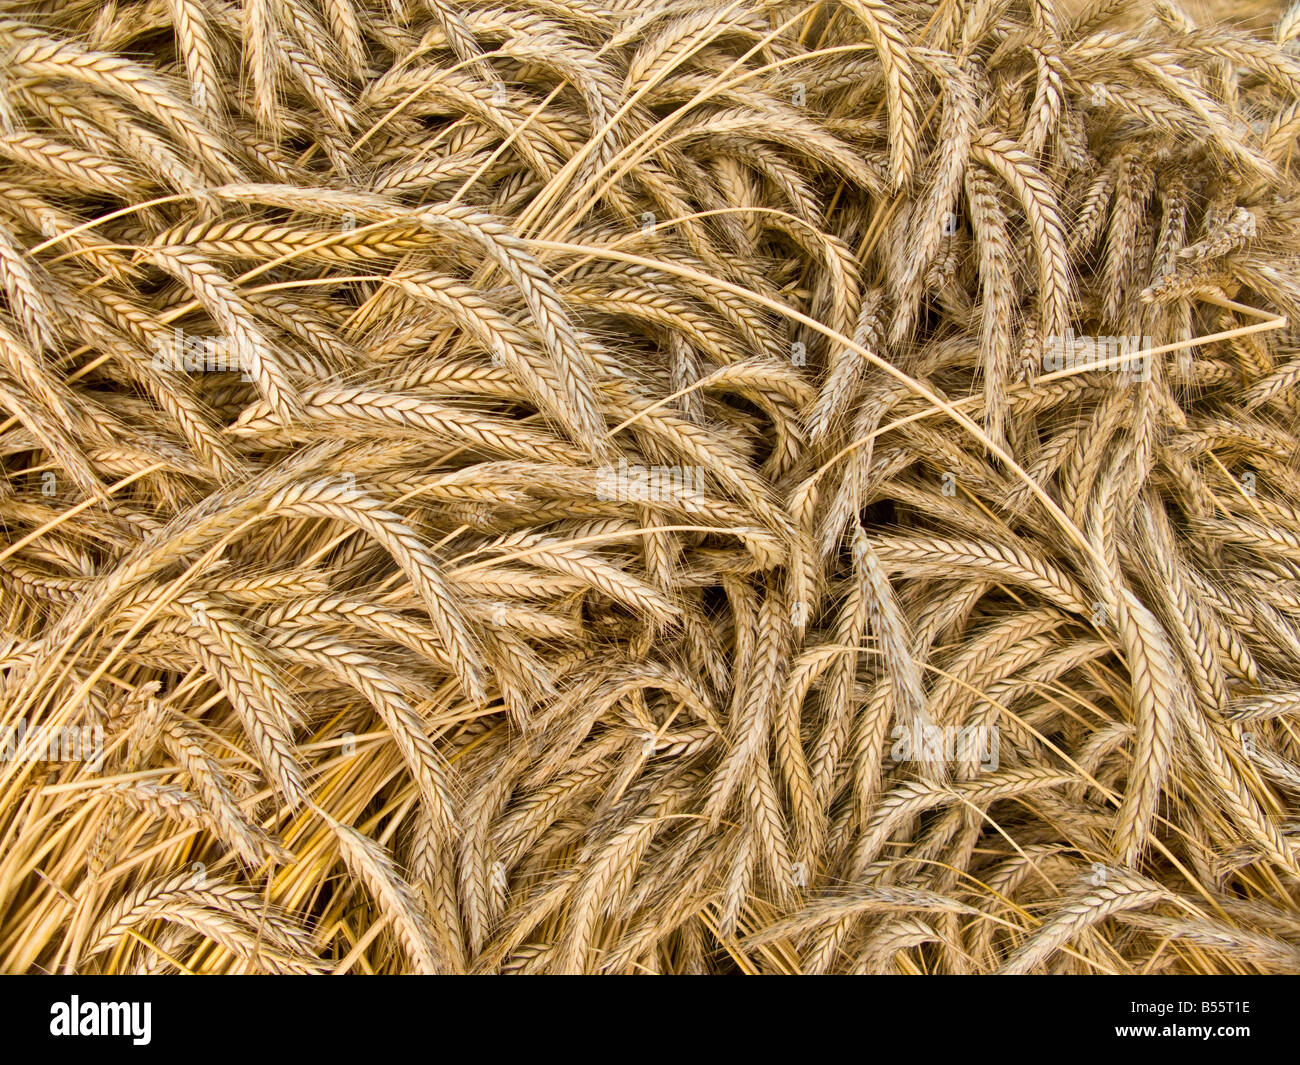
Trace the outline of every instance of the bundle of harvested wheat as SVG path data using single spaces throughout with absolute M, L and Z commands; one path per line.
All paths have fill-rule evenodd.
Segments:
M 818 0 L 505 0 L 489 6 L 439 0 L 3 0 L 0 20 L 0 969 L 12 972 L 1258 972 L 1300 968 L 1300 735 L 1300 473 L 1297 458 L 1300 186 L 1292 172 L 1300 127 L 1300 3 L 1267 28 L 1232 28 L 1169 2 L 1134 20 L 1129 0 Z

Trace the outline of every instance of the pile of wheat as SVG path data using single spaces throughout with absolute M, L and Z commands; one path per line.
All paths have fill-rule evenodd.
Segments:
M 1114 0 L 499 0 L 1 0 L 0 42 L 0 970 L 100 972 L 1268 972 L 1300 969 L 1300 337 L 1300 180 L 1300 5 L 1234 29 L 1201 6 Z

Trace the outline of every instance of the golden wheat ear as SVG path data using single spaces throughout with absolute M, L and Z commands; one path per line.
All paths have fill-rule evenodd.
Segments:
M 1300 470 L 1300 182 L 1300 3 L 1100 0 L 725 0 L 157 0 L 0 4 L 0 885 L 0 972 L 122 973 L 1264 974 L 1297 969 L 1300 866 Z

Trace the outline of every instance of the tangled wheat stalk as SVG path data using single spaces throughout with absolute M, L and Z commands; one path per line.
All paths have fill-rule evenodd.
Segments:
M 11 972 L 1270 972 L 1300 969 L 1300 472 L 1297 242 L 1300 238 L 1300 5 L 1235 29 L 1193 6 L 1050 0 L 505 0 L 488 6 L 449 0 L 2 0 L 0 31 L 0 969 Z

